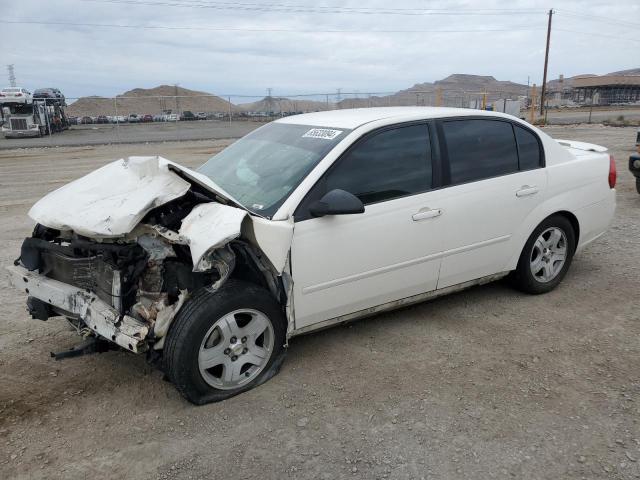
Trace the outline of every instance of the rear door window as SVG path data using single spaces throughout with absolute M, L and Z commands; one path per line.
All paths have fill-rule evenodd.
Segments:
M 459 184 L 498 176 L 518 172 L 518 151 L 511 123 L 498 120 L 471 119 L 448 121 L 441 123 L 448 157 L 450 184 Z

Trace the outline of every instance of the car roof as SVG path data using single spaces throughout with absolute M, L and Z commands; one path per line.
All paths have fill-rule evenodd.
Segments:
M 446 117 L 463 116 L 488 116 L 508 118 L 514 118 L 509 115 L 498 112 L 461 108 L 435 107 L 377 107 L 375 108 L 362 108 L 324 111 L 290 116 L 275 120 L 279 123 L 344 128 L 353 129 L 374 121 L 386 119 L 392 119 L 397 122 Z

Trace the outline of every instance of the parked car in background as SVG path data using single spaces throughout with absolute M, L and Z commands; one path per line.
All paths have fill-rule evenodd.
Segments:
M 94 123 L 101 124 L 105 124 L 109 123 L 109 120 L 107 116 L 103 115 L 99 115 L 96 119 L 96 122 Z
M 166 117 L 165 116 L 167 122 L 175 122 L 180 120 L 180 116 L 177 114 L 167 114 Z
M 198 120 L 206 120 L 207 118 L 207 114 L 204 112 L 197 112 L 195 115 Z
M 53 88 L 43 88 L 37 89 L 33 92 L 33 99 L 44 99 L 47 104 L 56 104 L 60 106 L 66 106 L 66 100 L 64 96 L 59 89 Z
M 184 111 L 181 116 L 180 119 L 184 121 L 193 121 L 197 120 L 197 117 L 190 111 Z
M 153 115 L 153 121 L 156 122 L 160 122 L 165 121 L 164 118 L 163 114 Z
M 153 122 L 153 116 L 149 114 L 145 114 L 140 117 L 140 122 L 145 122 L 145 123 L 149 122 Z
M 89 116 L 83 116 L 80 121 L 81 124 L 93 124 L 94 122 L 93 118 Z
M 157 156 L 125 158 L 107 165 L 43 197 L 28 213 L 37 224 L 31 237 L 24 240 L 19 261 L 8 268 L 12 284 L 28 294 L 28 307 L 34 318 L 68 317 L 80 331 L 135 353 L 145 352 L 161 364 L 167 377 L 187 399 L 198 404 L 225 399 L 259 385 L 277 373 L 291 337 L 457 291 L 507 276 L 523 292 L 540 295 L 556 288 L 568 272 L 574 254 L 604 234 L 615 214 L 615 161 L 604 146 L 554 138 L 512 115 L 477 110 L 421 107 L 396 107 L 329 111 L 286 117 L 261 127 L 219 153 L 195 171 Z
M 7 87 L 0 90 L 0 103 L 32 103 L 33 98 L 32 93 L 24 88 L 18 87 Z
M 136 114 L 130 114 L 128 117 L 128 122 L 131 123 L 139 123 L 140 121 L 140 119 L 138 115 Z
M 636 187 L 637 192 L 640 194 L 640 127 L 636 133 L 636 153 L 632 154 L 629 159 L 629 168 L 630 172 L 634 175 L 635 179 Z

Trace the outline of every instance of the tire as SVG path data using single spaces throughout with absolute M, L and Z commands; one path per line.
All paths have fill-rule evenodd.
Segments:
M 539 294 L 546 293 L 554 289 L 562 281 L 568 270 L 575 252 L 576 242 L 575 232 L 571 223 L 566 217 L 559 215 L 553 215 L 544 220 L 533 232 L 527 241 L 523 249 L 516 269 L 512 276 L 512 282 L 516 288 L 526 293 L 533 294 Z M 563 249 L 564 251 L 564 259 L 560 260 Z M 561 237 L 556 241 L 559 233 Z
M 231 279 L 214 292 L 204 288 L 187 301 L 174 320 L 168 333 L 163 353 L 163 367 L 168 378 L 182 395 L 191 402 L 198 405 L 224 400 L 264 383 L 278 372 L 286 352 L 286 320 L 280 305 L 267 290 L 254 284 Z

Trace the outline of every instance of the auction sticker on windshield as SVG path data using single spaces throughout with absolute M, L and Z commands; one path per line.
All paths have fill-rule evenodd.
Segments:
M 319 128 L 313 128 L 306 132 L 303 136 L 303 138 L 315 138 L 329 140 L 333 140 L 343 132 L 339 130 Z

